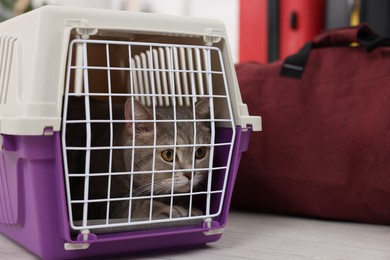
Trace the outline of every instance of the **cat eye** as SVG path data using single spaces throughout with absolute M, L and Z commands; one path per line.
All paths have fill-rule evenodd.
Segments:
M 200 147 L 196 150 L 195 155 L 196 159 L 203 159 L 205 157 L 206 153 L 206 148 L 204 147 Z
M 169 149 L 165 150 L 161 152 L 161 156 L 164 160 L 168 162 L 172 162 L 174 158 L 174 153 L 173 149 Z

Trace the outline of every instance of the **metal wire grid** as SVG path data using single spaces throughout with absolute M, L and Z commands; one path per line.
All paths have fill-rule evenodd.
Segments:
M 223 206 L 223 199 L 227 183 L 229 169 L 235 134 L 235 128 L 226 77 L 224 70 L 222 55 L 219 49 L 211 46 L 200 46 L 138 42 L 91 40 L 76 39 L 71 42 L 69 47 L 62 131 L 62 146 L 70 226 L 75 230 L 139 225 L 197 219 L 213 218 L 219 215 Z M 172 170 L 166 170 L 160 171 L 155 169 L 156 148 L 167 148 L 174 149 L 174 155 L 177 148 L 190 146 L 177 144 L 176 136 L 177 130 L 177 123 L 192 122 L 194 126 L 194 143 L 190 147 L 206 146 L 210 148 L 209 167 L 196 170 L 208 172 L 207 187 L 205 191 L 194 191 L 191 178 L 191 187 L 189 192 L 177 194 L 173 192 L 173 180 L 170 194 L 155 195 L 152 191 L 148 196 L 132 197 L 133 176 L 137 174 L 152 174 L 151 188 L 153 192 L 154 174 L 170 172 L 174 174 L 189 169 L 175 169 L 175 156 Z M 154 120 L 130 120 L 132 123 L 147 122 L 153 123 L 156 130 L 156 123 L 167 122 L 174 123 L 175 138 L 174 145 L 162 145 L 157 143 L 155 134 L 152 146 L 136 146 L 134 139 L 131 146 L 113 146 L 113 123 L 127 123 L 130 121 L 114 119 L 112 112 L 113 104 L 112 97 L 122 97 L 131 98 L 134 110 L 134 100 L 139 100 L 142 104 L 153 108 Z M 132 152 L 132 163 L 130 172 L 112 172 L 113 149 L 139 149 L 148 148 L 153 149 L 153 171 L 134 171 L 134 152 Z M 210 119 L 176 119 L 176 106 L 192 106 L 194 115 L 196 114 L 195 107 L 196 100 L 203 97 L 209 99 L 210 109 Z M 86 131 L 86 147 L 77 147 L 67 146 L 66 139 L 67 125 L 85 123 Z M 110 146 L 91 146 L 91 127 L 92 123 L 110 123 Z M 110 198 L 111 180 L 112 176 L 124 174 L 130 175 L 130 191 L 128 197 L 122 198 Z M 109 119 L 91 119 L 90 114 L 90 95 L 108 97 Z M 108 176 L 107 198 L 97 199 L 89 199 L 89 179 L 97 176 Z M 109 150 L 109 163 L 108 172 L 90 173 L 91 152 L 95 150 Z M 85 120 L 67 120 L 67 114 L 69 97 L 74 96 L 85 97 Z M 125 67 L 110 66 L 110 47 L 115 45 L 128 46 L 129 66 Z M 107 71 L 108 93 L 94 92 L 90 85 L 88 71 L 101 70 Z M 147 199 L 151 201 L 150 206 L 149 219 L 135 222 L 131 217 L 132 203 L 134 199 Z M 104 45 L 106 50 L 106 66 L 88 66 L 88 48 L 90 44 Z M 130 84 L 126 93 L 114 93 L 111 84 L 111 72 L 116 70 L 128 72 Z M 77 150 L 85 151 L 85 172 L 69 172 L 67 152 Z M 111 221 L 110 216 L 110 202 L 129 200 L 129 213 L 127 220 Z M 170 216 L 165 219 L 152 219 L 153 200 L 157 198 L 170 198 Z M 189 217 L 172 218 L 173 198 L 181 196 L 189 196 Z M 96 202 L 107 203 L 106 218 L 100 222 L 89 222 L 88 205 Z M 211 124 L 211 142 L 207 144 L 196 144 L 196 123 L 203 121 Z M 232 137 L 226 142 L 215 142 L 215 135 L 216 125 L 220 122 L 230 123 L 232 130 Z M 70 179 L 75 177 L 84 178 L 84 196 L 82 200 L 72 200 Z M 197 216 L 191 216 L 192 200 L 195 195 L 206 195 L 206 205 L 204 214 Z M 215 118 L 214 103 L 215 99 L 224 99 L 231 118 Z M 226 164 L 213 166 L 214 152 L 219 147 L 229 147 L 229 152 Z M 173 107 L 173 120 L 156 120 L 156 106 L 168 106 Z M 223 95 L 212 94 L 215 87 L 211 78 L 215 75 L 220 75 L 223 79 Z M 74 222 L 72 208 L 72 204 L 83 204 L 82 222 Z M 214 172 L 218 172 L 218 177 L 224 183 L 217 189 L 213 188 L 212 184 Z M 75 82 L 74 92 L 70 91 L 72 70 L 76 74 L 75 81 L 82 80 L 82 84 Z M 145 52 L 133 53 L 133 48 L 139 46 L 146 48 Z M 211 62 L 216 62 L 220 65 L 218 70 L 212 70 Z M 211 60 L 211 52 L 217 52 L 217 60 Z M 217 210 L 212 210 L 212 204 L 218 203 Z M 76 61 L 72 60 L 74 50 L 78 50 L 75 56 Z M 192 168 L 194 169 L 195 160 L 192 158 Z M 195 157 L 195 149 L 193 149 L 193 158 Z

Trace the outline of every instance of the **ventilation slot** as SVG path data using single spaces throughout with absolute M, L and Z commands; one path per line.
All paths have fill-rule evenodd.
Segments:
M 16 38 L 11 36 L 0 36 L 0 104 L 5 104 L 7 95 L 9 81 L 11 69 L 13 53 L 14 51 L 14 47 L 16 42 Z

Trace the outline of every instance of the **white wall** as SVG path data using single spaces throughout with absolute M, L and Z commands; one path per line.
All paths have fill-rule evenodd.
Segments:
M 190 12 L 189 15 L 200 17 L 206 17 L 219 19 L 223 21 L 226 27 L 227 32 L 234 62 L 238 62 L 238 56 L 239 24 L 239 0 L 189 0 L 190 3 L 189 8 Z
M 213 18 L 222 20 L 225 24 L 227 31 L 234 61 L 238 62 L 238 40 L 239 28 L 238 30 L 239 22 L 239 0 L 143 0 L 141 1 L 137 1 L 141 3 L 140 10 L 144 11 L 167 14 L 182 15 L 201 17 Z

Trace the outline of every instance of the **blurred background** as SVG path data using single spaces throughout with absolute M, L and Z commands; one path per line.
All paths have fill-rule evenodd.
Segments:
M 266 63 L 281 59 L 297 51 L 308 41 L 323 30 L 354 25 L 365 22 L 377 33 L 383 35 L 390 35 L 390 0 L 0 0 L 0 22 L 4 20 L 47 4 L 109 9 L 191 16 L 214 18 L 222 20 L 226 26 L 234 62 L 255 61 Z

